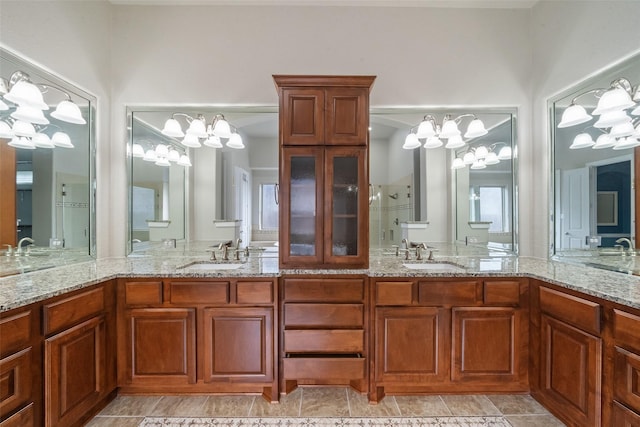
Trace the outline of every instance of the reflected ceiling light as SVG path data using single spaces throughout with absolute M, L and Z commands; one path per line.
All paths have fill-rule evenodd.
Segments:
M 479 145 L 474 147 L 469 147 L 467 151 L 460 160 L 461 160 L 464 166 L 471 166 L 472 169 L 483 169 L 488 166 L 500 163 L 500 160 L 506 160 L 511 159 L 511 147 L 508 146 L 503 142 L 492 143 L 489 147 L 483 145 Z M 498 147 L 502 147 L 498 155 L 496 151 Z M 500 156 L 501 153 L 502 159 Z
M 184 132 L 183 132 L 179 123 L 176 119 L 170 117 L 165 123 L 164 127 L 161 131 L 162 134 L 167 136 L 176 138 L 180 138 L 185 136 Z
M 51 140 L 49 136 L 41 132 L 39 132 L 32 138 L 32 142 L 35 147 L 42 148 L 47 148 L 51 149 L 55 147 L 55 145 Z
M 483 136 L 488 133 L 482 121 L 473 114 L 465 113 L 454 118 L 449 114 L 445 115 L 440 126 L 434 116 L 430 114 L 425 115 L 419 124 L 411 128 L 403 146 L 404 149 L 413 149 L 418 147 L 422 144 L 416 139 L 426 139 L 424 148 L 437 148 L 443 145 L 442 139 L 449 139 L 444 148 L 453 149 L 462 148 L 465 144 L 462 138 L 461 132 L 458 127 L 463 118 L 469 117 L 473 118 L 468 125 L 464 137 L 468 139 Z
M 452 163 L 451 169 L 455 169 L 453 170 L 465 168 L 466 166 L 462 158 L 455 158 Z
M 594 127 L 599 128 L 608 128 L 620 124 L 631 121 L 631 116 L 627 115 L 625 111 L 621 110 L 617 110 L 609 113 L 602 114 L 599 118 L 593 125 Z
M 227 142 L 226 146 L 232 148 L 237 149 L 241 149 L 245 148 L 241 136 L 237 133 L 233 133 Z
M 168 167 L 171 166 L 169 160 L 165 157 L 158 157 L 157 162 L 156 160 L 155 165 L 164 167 Z
M 202 145 L 198 139 L 204 139 L 204 145 L 214 148 L 222 148 L 223 146 L 221 139 L 235 140 L 226 142 L 228 147 L 240 149 L 245 147 L 240 138 L 232 136 L 238 134 L 237 128 L 231 126 L 222 114 L 215 114 L 208 124 L 203 114 L 198 114 L 195 118 L 185 113 L 173 113 L 171 117 L 165 123 L 161 133 L 164 135 L 175 138 L 185 138 L 181 141 L 183 145 L 192 148 L 200 148 Z M 189 125 L 185 134 L 177 118 L 183 116 Z
M 169 150 L 168 156 L 168 160 L 171 162 L 177 162 L 180 158 L 180 152 L 173 148 Z
M 12 124 L 12 131 L 14 135 L 19 136 L 27 137 L 31 137 L 35 136 L 36 132 L 35 127 L 30 123 L 25 121 L 17 120 Z
M 19 137 L 15 136 L 8 144 L 8 145 L 15 148 L 26 149 L 34 150 L 36 147 L 31 140 L 31 139 L 24 137 Z
M 476 160 L 470 167 L 470 169 L 478 170 L 479 169 L 484 169 L 487 167 L 483 159 L 476 159 Z
M 188 156 L 186 155 L 181 155 L 180 159 L 177 162 L 178 165 L 189 167 L 192 166 L 191 162 Z
M 136 158 L 143 158 L 145 154 L 144 148 L 140 144 L 136 143 L 132 145 L 132 156 Z
M 496 153 L 492 151 L 491 153 L 490 151 L 484 160 L 486 165 L 492 165 L 500 163 L 500 159 L 499 159 L 497 154 Z
M 158 144 L 155 148 L 155 150 L 156 156 L 161 157 L 167 157 L 169 152 L 169 149 L 167 145 L 162 144 Z
M 185 147 L 194 148 L 200 148 L 201 144 L 197 136 L 192 134 L 186 134 L 181 142 L 181 144 L 185 146 Z
M 614 147 L 618 142 L 616 139 L 608 134 L 602 134 L 596 139 L 596 143 L 590 148 L 595 149 L 602 149 Z
M 563 113 L 561 121 L 558 125 L 558 128 L 564 128 L 587 122 L 591 120 L 592 116 L 587 113 L 584 107 L 580 105 L 576 104 L 572 104 L 568 107 L 567 107 Z
M 636 138 L 632 137 L 625 137 L 627 138 L 622 138 L 618 140 L 618 142 L 613 148 L 613 150 L 621 150 L 625 149 L 634 148 L 640 146 L 640 140 Z
M 194 120 L 192 120 L 187 130 L 186 129 L 186 134 L 193 135 L 199 138 L 207 138 L 208 136 L 204 120 L 204 117 L 200 115 Z
M 478 146 L 475 150 L 475 157 L 478 159 L 484 159 L 489 153 L 487 147 L 480 145 L 482 146 Z
M 10 124 L 4 121 L 0 121 L 0 138 L 7 139 L 11 139 L 15 136 L 12 130 L 12 128 Z
M 596 108 L 593 112 L 594 115 L 600 115 L 619 110 L 623 110 L 631 107 L 635 105 L 628 91 L 620 87 L 616 87 L 603 93 L 599 100 Z
M 423 139 L 432 137 L 436 136 L 435 121 L 430 114 L 424 117 L 423 121 L 419 124 L 417 129 L 416 134 L 419 139 Z M 431 116 L 431 119 L 427 118 Z
M 444 148 L 451 149 L 455 149 L 460 148 L 465 146 L 465 143 L 460 135 L 455 135 L 449 138 L 447 143 Z
M 44 115 L 43 111 L 39 109 L 32 107 L 24 105 L 25 106 L 19 106 L 9 115 L 14 119 L 35 124 L 46 125 L 50 123 L 48 119 Z
M 209 147 L 216 148 L 223 148 L 220 137 L 214 135 L 210 135 L 203 143 L 204 145 Z
M 572 145 L 568 148 L 573 149 L 577 149 L 590 147 L 594 145 L 595 143 L 592 137 L 589 133 L 584 132 L 579 134 L 574 138 Z
M 4 95 L 4 99 L 18 105 L 24 105 L 43 110 L 49 110 L 49 106 L 44 102 L 42 93 L 38 87 L 30 81 L 28 74 L 24 73 L 20 71 L 16 71 L 10 78 L 10 89 L 8 93 Z
M 505 147 L 501 148 L 498 154 L 498 159 L 501 160 L 510 160 L 512 157 L 512 150 L 510 146 L 503 146 Z
M 74 148 L 73 144 L 71 142 L 69 135 L 63 132 L 59 131 L 60 132 L 55 132 L 51 138 L 51 140 L 54 144 L 56 147 L 67 148 Z
M 462 159 L 465 165 L 469 165 L 473 164 L 476 160 L 476 157 L 473 152 L 468 152 L 464 154 L 463 159 Z
M 436 136 L 432 136 L 428 137 L 423 147 L 427 149 L 438 148 L 444 145 L 441 139 Z
M 633 135 L 635 131 L 633 123 L 629 122 L 625 122 L 612 127 L 609 133 L 611 136 L 616 138 L 629 136 Z
M 413 149 L 421 146 L 422 145 L 418 138 L 416 134 L 410 132 L 406 137 L 404 143 L 402 147 L 404 149 Z
M 57 105 L 56 110 L 51 113 L 52 117 L 65 122 L 76 124 L 87 124 L 86 120 L 83 118 L 81 111 L 77 104 L 73 103 L 70 99 L 62 101 Z
M 227 122 L 222 114 L 214 116 L 214 121 L 212 125 L 212 134 L 221 138 L 231 138 L 232 134 L 230 126 L 228 122 Z
M 479 137 L 489 134 L 485 127 L 483 122 L 479 119 L 475 118 L 469 124 L 466 132 L 463 137 L 470 139 Z
M 148 149 L 143 157 L 143 160 L 149 162 L 156 162 L 158 159 L 156 153 L 154 149 Z
M 458 128 L 457 124 L 454 120 L 450 119 L 445 119 L 443 123 L 442 128 L 438 137 L 446 139 L 456 136 L 460 136 L 462 134 Z

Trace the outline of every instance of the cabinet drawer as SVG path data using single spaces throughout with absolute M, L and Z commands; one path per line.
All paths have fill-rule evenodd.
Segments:
M 540 309 L 558 319 L 573 325 L 585 331 L 596 335 L 600 335 L 601 329 L 601 308 L 599 304 L 593 302 L 544 287 L 540 287 Z
M 11 315 L 0 319 L 0 355 L 12 353 L 27 346 L 31 339 L 32 311 L 28 310 Z
M 269 281 L 239 281 L 236 285 L 236 299 L 238 304 L 268 304 L 273 302 L 273 282 Z
M 293 326 L 306 327 L 320 327 L 327 328 L 332 327 L 351 328 L 362 327 L 364 322 L 364 309 L 362 304 L 307 304 L 293 303 L 284 305 L 284 318 L 285 326 L 289 327 Z
M 520 296 L 520 283 L 517 281 L 484 281 L 484 304 L 491 305 L 507 305 L 514 306 L 519 304 Z
M 640 427 L 640 414 L 634 412 L 614 401 L 612 407 L 612 415 L 611 426 L 620 427 Z
M 614 310 L 614 318 L 613 327 L 616 344 L 622 344 L 634 349 L 640 353 L 640 317 L 620 310 Z
M 287 301 L 316 302 L 361 302 L 364 298 L 364 279 L 284 279 L 284 299 Z
M 0 423 L 0 427 L 35 427 L 34 412 L 34 404 L 32 403 L 27 406 L 21 410 L 5 420 Z
M 379 305 L 410 305 L 412 302 L 412 296 L 413 282 L 409 281 L 397 281 L 393 282 L 376 282 L 376 303 Z
M 430 282 L 419 282 L 418 293 L 418 300 L 420 304 L 427 305 L 473 305 L 482 302 L 483 298 L 482 293 L 482 285 L 480 281 L 446 282 L 428 281 Z
M 32 356 L 31 347 L 0 360 L 0 414 L 5 414 L 10 413 L 31 401 L 31 387 L 32 383 L 31 368 L 31 358 Z
M 365 358 L 345 357 L 347 358 L 333 357 L 298 357 L 294 358 L 283 358 L 284 379 L 360 379 L 365 377 Z
M 616 349 L 614 363 L 614 395 L 615 399 L 625 404 L 640 413 L 640 355 L 632 353 L 618 347 Z
M 54 303 L 44 305 L 43 310 L 44 334 L 46 335 L 72 326 L 80 321 L 99 314 L 103 312 L 105 308 L 104 287 L 78 294 Z
M 153 305 L 162 304 L 163 299 L 162 294 L 163 289 L 161 281 L 154 281 L 152 282 L 126 282 L 124 286 L 125 288 L 125 304 L 130 306 L 133 305 Z
M 284 332 L 284 353 L 364 353 L 364 330 L 288 330 Z
M 213 282 L 204 281 L 200 282 L 170 282 L 170 299 L 171 303 L 180 304 L 225 304 L 229 302 L 229 282 Z

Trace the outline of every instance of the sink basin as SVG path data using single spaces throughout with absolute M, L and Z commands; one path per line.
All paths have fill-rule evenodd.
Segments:
M 240 263 L 223 263 L 201 262 L 194 262 L 177 268 L 182 269 L 186 269 L 200 271 L 207 271 L 230 270 L 234 270 L 239 268 L 244 264 Z
M 466 270 L 459 266 L 449 263 L 436 263 L 403 263 L 404 267 L 414 270 L 424 270 L 438 272 L 463 272 Z

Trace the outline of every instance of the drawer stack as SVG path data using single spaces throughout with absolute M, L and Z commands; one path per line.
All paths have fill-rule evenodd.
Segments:
M 285 389 L 290 390 L 297 384 L 349 384 L 361 391 L 366 391 L 366 338 L 365 329 L 366 319 L 365 298 L 366 290 L 364 278 L 329 278 L 319 279 L 285 278 L 282 285 L 283 299 L 283 378 L 285 382 Z

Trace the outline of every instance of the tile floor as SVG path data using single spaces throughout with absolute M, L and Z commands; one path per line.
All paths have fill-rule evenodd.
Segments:
M 444 416 L 451 415 L 458 416 L 503 415 L 515 427 L 559 427 L 564 425 L 532 398 L 527 395 L 463 395 L 421 396 L 387 396 L 377 405 L 369 405 L 366 396 L 358 393 L 349 388 L 299 388 L 287 395 L 281 397 L 279 404 L 270 404 L 259 396 L 119 396 L 88 423 L 86 427 L 137 427 L 145 416 L 210 417 L 396 417 Z

